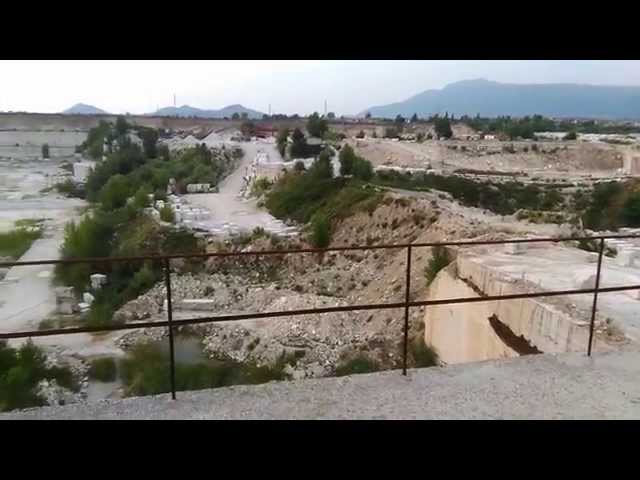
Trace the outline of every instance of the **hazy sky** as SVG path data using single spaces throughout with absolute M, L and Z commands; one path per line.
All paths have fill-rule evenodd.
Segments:
M 328 101 L 328 110 L 347 115 L 359 113 L 369 107 L 403 100 L 426 89 L 441 88 L 451 82 L 474 78 L 517 83 L 541 83 L 562 82 L 619 85 L 640 85 L 640 61 L 343 61 L 132 61 L 0 61 L 0 111 L 59 112 L 79 102 L 90 104 L 113 113 L 148 113 L 159 107 L 172 105 L 175 92 L 178 106 L 186 104 L 197 107 L 216 109 L 231 104 L 240 104 L 266 113 L 271 103 L 272 113 L 303 114 L 324 110 L 324 100 Z

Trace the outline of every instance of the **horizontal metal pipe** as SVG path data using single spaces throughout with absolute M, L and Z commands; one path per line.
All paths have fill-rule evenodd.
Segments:
M 608 239 L 624 239 L 635 238 L 640 239 L 640 235 L 626 234 L 628 235 L 602 235 L 587 237 L 569 237 L 493 240 L 480 240 L 392 244 L 386 244 L 366 246 L 350 246 L 323 248 L 307 248 L 283 250 L 273 250 L 230 252 L 219 252 L 184 254 L 171 254 L 167 255 L 155 254 L 140 256 L 72 258 L 52 260 L 42 260 L 18 262 L 0 262 L 0 267 L 67 264 L 84 263 L 100 263 L 123 262 L 152 260 L 161 261 L 166 259 L 193 258 L 235 257 L 269 255 L 284 255 L 302 253 L 319 253 L 347 251 L 390 249 L 402 249 L 410 247 L 465 246 L 493 245 L 498 244 L 557 242 L 570 241 Z
M 282 311 L 240 314 L 172 320 L 173 327 L 193 325 L 207 323 L 213 323 L 243 320 L 316 314 L 344 312 L 366 310 L 398 309 L 406 307 L 413 307 L 452 304 L 470 303 L 556 296 L 594 293 L 596 289 L 583 289 L 515 294 L 479 297 L 464 297 L 448 299 L 402 302 L 383 304 L 371 304 L 342 306 Z M 159 321 L 155 322 L 139 322 L 127 324 L 98 327 L 76 327 L 61 329 L 0 333 L 0 340 L 22 338 L 51 336 L 69 334 L 132 330 L 143 328 L 160 328 L 169 326 L 169 321 Z M 599 288 L 598 292 L 603 293 L 633 290 L 640 290 L 640 284 L 635 285 Z

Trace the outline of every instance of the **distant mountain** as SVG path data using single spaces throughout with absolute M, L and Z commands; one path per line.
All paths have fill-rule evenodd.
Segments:
M 62 114 L 79 114 L 84 115 L 105 114 L 109 113 L 94 106 L 81 103 L 77 103 L 70 108 L 63 111 Z
M 185 105 L 178 107 L 168 107 L 162 108 L 153 113 L 147 114 L 153 116 L 167 116 L 190 117 L 213 118 L 217 118 L 232 117 L 234 113 L 238 113 L 240 115 L 247 113 L 248 118 L 257 119 L 262 118 L 263 113 L 255 110 L 250 109 L 238 104 L 227 106 L 219 110 L 207 110 Z
M 640 119 L 640 87 L 583 85 L 579 84 L 508 84 L 479 79 L 462 81 L 450 84 L 439 90 L 428 90 L 400 102 L 381 106 L 375 106 L 362 112 L 359 116 L 364 116 L 368 111 L 373 117 L 394 118 L 399 114 L 405 117 L 411 117 L 414 113 L 423 118 L 436 113 L 474 116 L 478 114 L 490 117 L 505 115 L 518 116 L 538 114 L 550 117 L 597 118 L 610 119 Z

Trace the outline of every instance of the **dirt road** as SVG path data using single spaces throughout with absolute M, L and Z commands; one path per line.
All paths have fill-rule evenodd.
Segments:
M 261 227 L 270 233 L 285 234 L 293 233 L 295 229 L 286 225 L 257 206 L 257 200 L 243 197 L 245 182 L 244 178 L 248 173 L 257 155 L 262 152 L 267 154 L 269 159 L 275 164 L 282 162 L 281 156 L 273 144 L 246 142 L 238 145 L 244 152 L 243 159 L 236 170 L 220 183 L 219 193 L 193 194 L 185 195 L 186 200 L 193 205 L 208 209 L 211 213 L 212 220 L 206 224 L 211 230 L 223 234 L 235 233 L 251 231 L 256 227 Z

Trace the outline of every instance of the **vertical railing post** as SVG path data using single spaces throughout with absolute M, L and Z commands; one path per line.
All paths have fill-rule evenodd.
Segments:
M 167 301 L 167 319 L 169 324 L 168 328 L 170 357 L 170 368 L 171 390 L 172 399 L 176 400 L 175 371 L 174 337 L 172 323 L 172 298 L 171 291 L 170 268 L 170 261 L 168 257 L 164 257 L 165 280 Z
M 600 240 L 598 262 L 597 266 L 597 270 L 595 282 L 595 288 L 591 316 L 589 335 L 588 348 L 587 355 L 591 356 L 593 336 L 594 332 L 595 318 L 597 306 L 598 293 L 599 289 L 601 272 L 601 268 L 603 256 L 604 246 L 604 238 L 601 238 Z
M 411 252 L 412 248 L 409 244 L 407 248 L 406 271 L 405 305 L 404 324 L 403 355 L 403 375 L 407 376 L 407 366 L 408 344 L 409 316 L 409 306 L 408 304 L 410 300 L 410 285 L 411 263 Z

